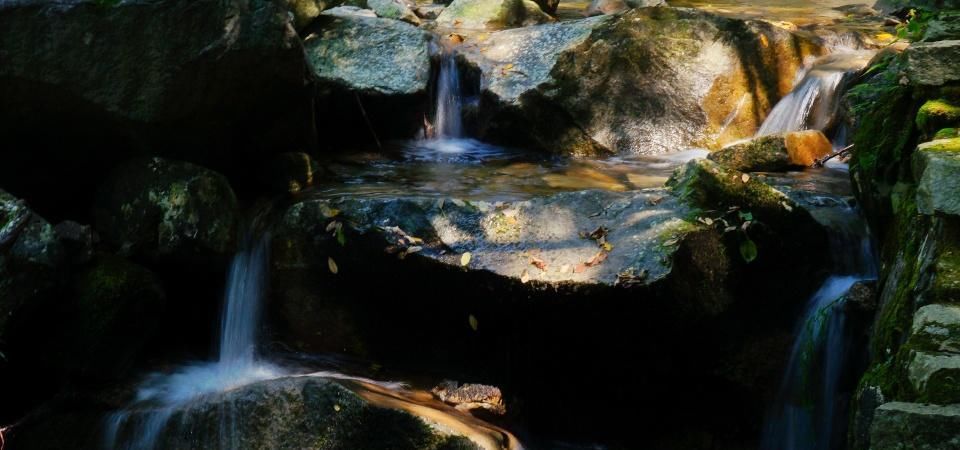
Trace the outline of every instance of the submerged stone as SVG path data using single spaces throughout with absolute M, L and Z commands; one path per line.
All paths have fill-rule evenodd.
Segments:
M 917 208 L 920 213 L 930 215 L 937 214 L 960 215 L 960 138 L 933 141 L 919 145 L 913 157 L 914 171 L 914 176 L 917 181 Z

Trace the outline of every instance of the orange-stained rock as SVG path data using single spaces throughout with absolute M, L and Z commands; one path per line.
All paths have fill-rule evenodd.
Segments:
M 787 151 L 792 164 L 800 166 L 812 166 L 816 160 L 825 157 L 833 152 L 833 148 L 831 142 L 821 131 L 815 130 L 785 133 L 784 138 Z

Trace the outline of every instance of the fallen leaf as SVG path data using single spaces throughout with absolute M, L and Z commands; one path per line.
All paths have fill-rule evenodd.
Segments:
M 340 222 L 338 221 L 331 221 L 327 226 L 325 230 L 327 232 L 331 232 L 337 229 L 337 228 L 340 224 Z
M 607 253 L 603 251 L 600 251 L 592 257 L 586 262 L 584 264 L 588 267 L 590 267 L 601 264 L 607 257 Z
M 663 243 L 663 246 L 672 246 L 678 244 L 680 240 L 679 238 L 673 238 L 668 240 Z
M 341 406 L 337 404 L 334 405 L 334 409 L 337 413 L 338 412 L 341 410 Z
M 328 267 L 331 273 L 336 274 L 338 273 L 338 267 L 336 263 L 332 257 L 328 257 Z
M 785 201 L 781 202 L 781 203 L 785 209 L 789 212 L 792 212 L 793 208 L 790 204 Z
M 476 317 L 474 315 L 470 314 L 468 318 L 468 322 L 473 331 L 477 331 L 478 329 L 478 321 Z
M 758 254 L 758 250 L 756 244 L 748 238 L 740 244 L 739 249 L 741 255 L 745 262 L 749 263 L 755 260 Z
M 530 276 L 527 270 L 526 269 L 521 273 L 520 277 L 520 281 L 524 284 L 525 284 L 530 280 Z
M 327 218 L 331 218 L 337 216 L 341 212 L 337 209 L 331 208 L 330 207 L 326 205 L 322 205 L 321 208 L 321 213 Z
M 466 252 L 461 255 L 461 259 L 460 260 L 461 266 L 466 267 L 470 262 L 472 258 L 472 254 L 470 252 Z
M 750 180 L 750 176 L 749 175 L 744 173 L 741 177 L 741 181 L 744 183 L 746 183 Z
M 534 256 L 530 256 L 530 264 L 536 267 L 542 271 L 546 271 L 547 269 L 547 262 L 542 259 Z
M 608 252 L 612 251 L 614 247 L 611 243 L 607 242 L 604 242 L 602 245 L 603 250 L 607 252 Z

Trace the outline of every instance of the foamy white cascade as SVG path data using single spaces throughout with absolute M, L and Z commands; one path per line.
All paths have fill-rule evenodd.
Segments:
M 757 136 L 762 136 L 809 129 L 826 130 L 834 121 L 839 104 L 838 92 L 847 76 L 863 68 L 872 56 L 874 52 L 864 51 L 849 51 L 830 55 L 817 59 L 805 72 L 801 80 L 794 89 L 777 103 L 757 132 Z

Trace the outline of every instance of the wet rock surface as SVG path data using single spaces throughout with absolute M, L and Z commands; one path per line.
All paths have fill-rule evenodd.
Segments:
M 555 20 L 541 9 L 540 5 L 532 0 L 453 0 L 435 20 L 440 27 L 474 29 L 496 29 L 523 26 L 527 26 L 551 22 Z
M 764 23 L 724 18 L 695 10 L 659 7 L 637 9 L 615 17 L 608 16 L 494 33 L 480 42 L 466 41 L 460 52 L 484 74 L 481 107 L 489 115 L 480 119 L 483 137 L 554 152 L 579 154 L 628 153 L 654 154 L 696 144 L 719 145 L 754 135 L 763 113 L 791 89 L 799 60 L 823 52 L 816 39 Z M 518 136 L 528 136 L 522 143 L 516 140 Z

